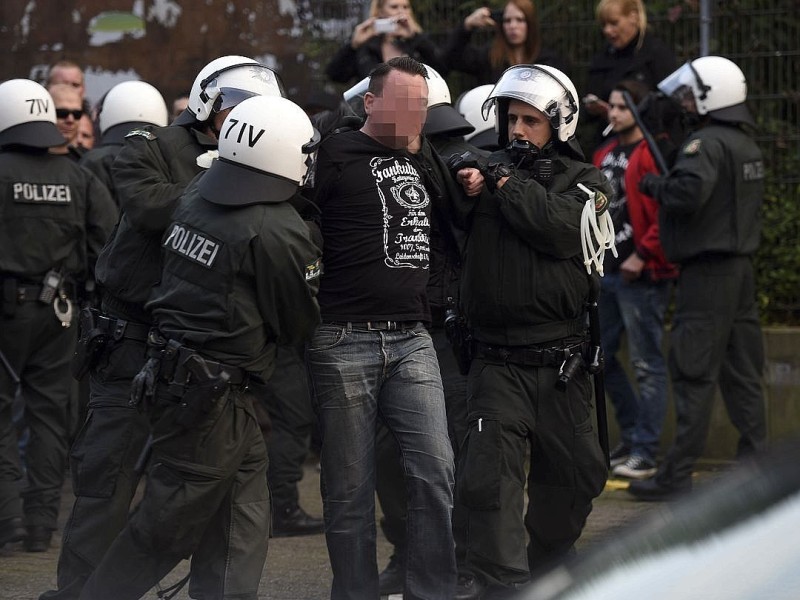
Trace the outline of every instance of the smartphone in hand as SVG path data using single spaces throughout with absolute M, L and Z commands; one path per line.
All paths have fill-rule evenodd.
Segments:
M 392 33 L 396 32 L 397 28 L 397 23 L 394 19 L 390 18 L 378 18 L 373 22 L 373 26 L 375 33 L 379 34 L 388 33 Z

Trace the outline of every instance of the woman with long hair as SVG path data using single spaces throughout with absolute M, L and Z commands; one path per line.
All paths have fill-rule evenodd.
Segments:
M 475 10 L 466 17 L 452 33 L 445 55 L 445 61 L 450 69 L 474 76 L 476 85 L 491 83 L 495 83 L 506 68 L 518 64 L 545 64 L 566 71 L 567 67 L 565 60 L 542 48 L 539 23 L 536 8 L 532 0 L 509 0 L 502 10 L 493 11 L 484 6 Z M 495 32 L 492 41 L 487 45 L 476 46 L 472 42 L 474 32 L 493 28 Z

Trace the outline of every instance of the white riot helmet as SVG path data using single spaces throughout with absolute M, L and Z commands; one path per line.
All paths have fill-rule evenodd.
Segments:
M 287 200 L 294 195 L 306 176 L 310 162 L 310 156 L 319 144 L 320 138 L 303 109 L 288 99 L 274 96 L 259 96 L 244 100 L 229 113 L 220 131 L 218 146 L 219 158 L 214 161 L 199 183 L 199 190 L 202 196 L 213 203 L 228 205 L 246 205 L 260 203 L 275 203 Z
M 122 136 L 132 129 L 146 125 L 166 126 L 168 122 L 168 110 L 165 102 L 159 91 L 151 85 L 142 81 L 127 81 L 115 85 L 104 97 L 99 116 L 99 127 L 101 135 L 106 136 L 112 128 L 120 126 Z
M 63 145 L 67 142 L 57 128 L 54 101 L 46 89 L 36 82 L 25 79 L 13 79 L 0 84 L 0 106 L 4 107 L 0 113 L 0 146 L 16 144 L 40 148 L 46 148 Z
M 730 60 L 719 56 L 705 56 L 686 63 L 664 79 L 658 85 L 659 90 L 679 102 L 685 94 L 692 93 L 698 115 L 708 115 L 721 121 L 742 122 L 754 125 L 753 118 L 745 104 L 747 93 L 746 79 L 740 68 Z
M 472 132 L 475 128 L 451 105 L 451 95 L 447 82 L 435 69 L 428 65 L 424 65 L 427 72 L 428 98 L 426 122 L 423 128 L 423 134 L 430 136 L 445 134 L 449 136 L 463 136 Z
M 199 73 L 195 79 L 190 92 L 188 106 L 185 112 L 173 122 L 180 125 L 206 121 L 213 112 L 218 112 L 236 105 L 246 98 L 259 95 L 270 96 L 284 96 L 283 86 L 275 73 L 267 67 L 250 58 L 233 55 L 218 58 L 207 64 Z
M 474 131 L 464 136 L 465 140 L 480 148 L 494 149 L 498 148 L 495 111 L 493 108 L 483 115 L 482 107 L 495 85 L 485 84 L 464 92 L 457 100 L 455 106 L 456 110 L 474 127 Z
M 507 101 L 513 99 L 527 103 L 542 112 L 550 121 L 551 127 L 557 134 L 558 140 L 566 143 L 574 136 L 578 121 L 579 111 L 576 88 L 568 76 L 556 68 L 544 65 L 518 65 L 506 69 L 483 104 L 484 119 L 494 106 L 500 142 L 503 146 L 508 142 Z

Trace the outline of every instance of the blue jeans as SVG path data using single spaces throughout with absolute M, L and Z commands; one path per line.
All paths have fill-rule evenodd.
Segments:
M 399 443 L 407 488 L 407 544 L 405 598 L 449 599 L 454 591 L 456 571 L 451 522 L 454 478 L 453 455 L 448 435 L 443 390 L 436 356 L 430 336 L 421 323 L 412 329 L 403 331 L 368 331 L 349 325 L 322 324 L 317 330 L 307 349 L 307 362 L 322 435 L 322 490 L 327 543 L 333 574 L 331 599 L 375 599 L 379 597 L 376 552 L 375 492 L 375 440 L 377 419 L 381 418 Z
M 626 283 L 618 273 L 607 273 L 601 281 L 601 296 L 599 304 L 602 343 L 605 356 L 605 378 L 606 390 L 614 406 L 623 442 L 631 447 L 631 453 L 655 461 L 667 405 L 667 375 L 666 362 L 661 348 L 665 313 L 670 293 L 670 281 L 653 282 L 642 280 Z M 616 357 L 623 331 L 627 333 L 629 354 L 638 386 L 638 397 L 634 391 L 622 366 Z

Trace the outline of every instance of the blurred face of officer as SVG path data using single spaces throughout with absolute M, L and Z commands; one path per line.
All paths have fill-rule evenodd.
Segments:
M 65 84 L 58 84 L 50 87 L 49 91 L 53 99 L 56 112 L 56 124 L 58 129 L 65 139 L 66 143 L 71 145 L 75 145 L 77 141 L 78 129 L 79 122 L 83 114 L 83 104 L 80 94 L 76 88 Z
M 397 70 L 392 70 L 386 76 L 380 97 L 368 91 L 364 98 L 364 106 L 367 117 L 363 131 L 381 143 L 393 149 L 407 148 L 421 134 L 427 115 L 428 88 L 425 78 L 420 75 L 414 75 Z
M 551 124 L 543 112 L 524 102 L 512 99 L 509 103 L 508 114 L 508 134 L 510 140 L 528 141 L 541 149 L 550 141 L 552 134 Z
M 622 92 L 618 90 L 615 90 L 610 93 L 608 104 L 609 103 L 608 119 L 612 127 L 612 131 L 617 134 L 623 134 L 629 132 L 636 126 L 634 118 L 632 113 L 625 102 Z
M 525 18 L 525 14 L 517 6 L 512 3 L 508 3 L 505 7 L 503 14 L 503 20 L 502 27 L 503 33 L 509 45 L 513 47 L 524 45 L 527 35 L 527 22 Z

